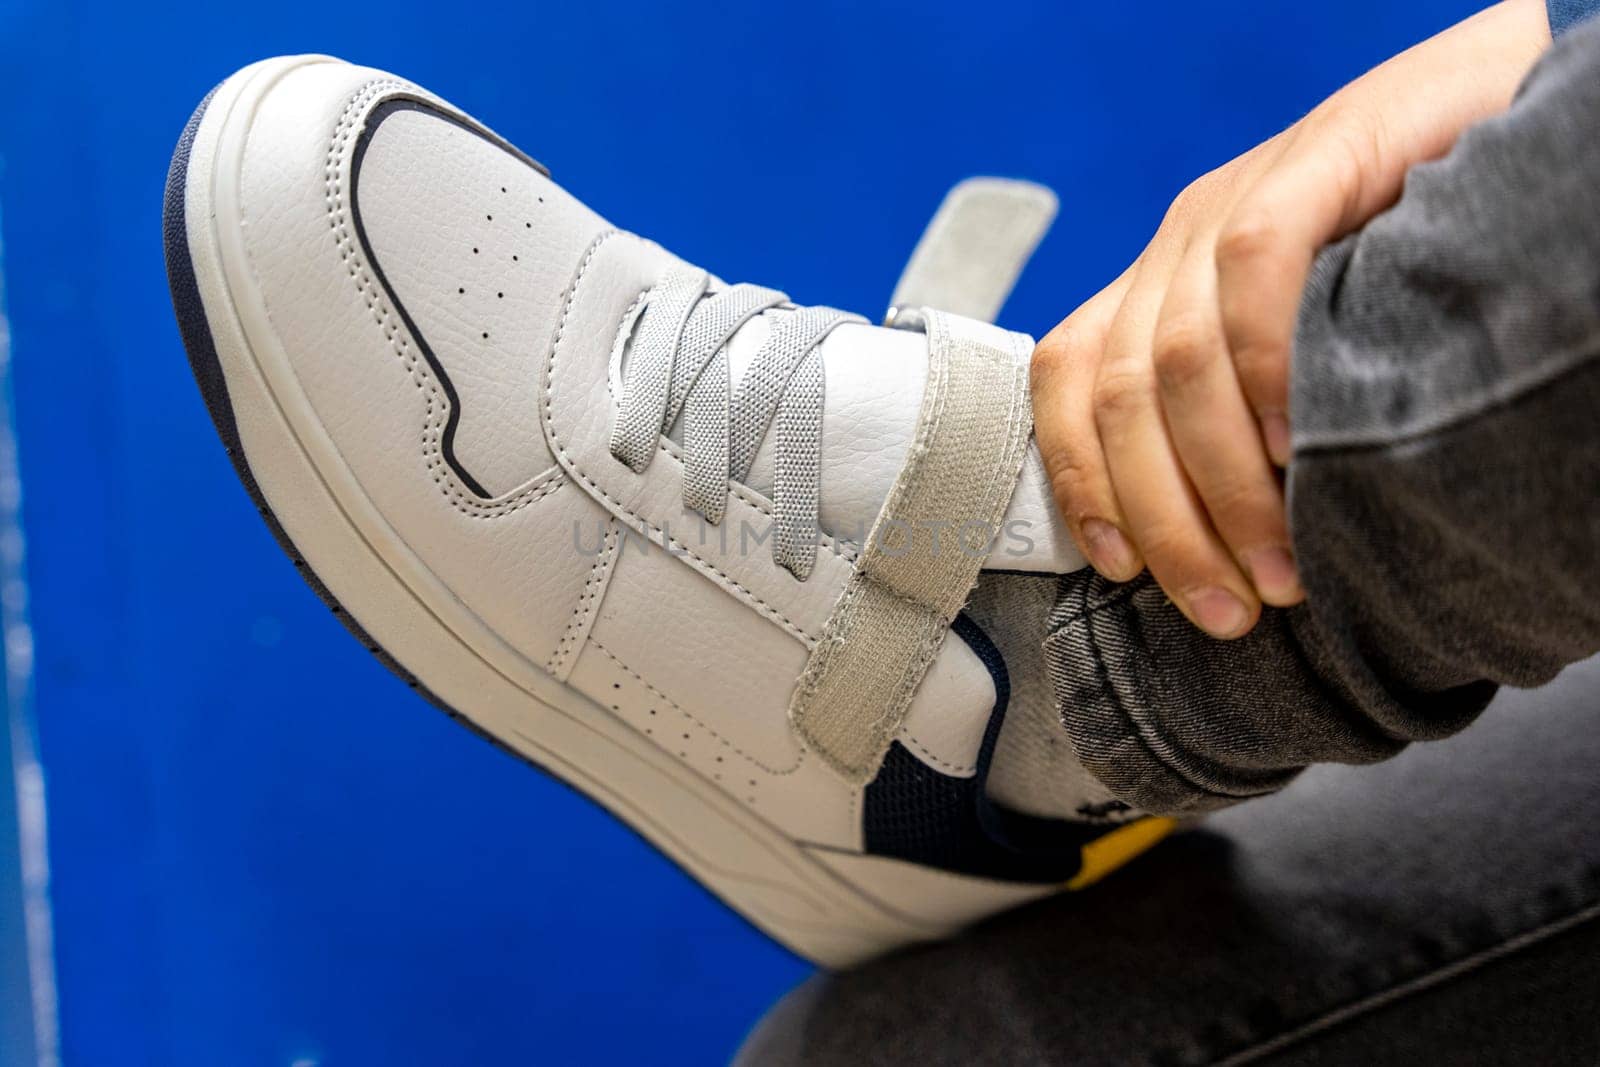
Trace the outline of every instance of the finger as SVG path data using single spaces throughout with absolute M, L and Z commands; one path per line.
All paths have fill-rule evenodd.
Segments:
M 1184 475 L 1164 425 L 1150 353 L 1156 318 L 1165 286 L 1157 279 L 1146 285 L 1137 284 L 1126 299 L 1109 336 L 1105 356 L 1095 388 L 1096 421 L 1113 488 L 1135 544 L 1157 581 L 1190 620 L 1214 637 L 1231 638 L 1246 633 L 1259 615 L 1259 600 L 1209 523 L 1203 508 Z
M 1258 419 L 1270 457 L 1281 466 L 1289 460 L 1288 377 L 1290 350 L 1301 296 L 1315 253 L 1325 244 L 1342 234 L 1359 215 L 1363 168 L 1376 147 L 1364 145 L 1357 121 L 1348 119 L 1343 129 L 1319 122 L 1302 132 L 1236 205 L 1218 234 L 1215 257 L 1223 331 L 1244 393 Z
M 1126 532 L 1126 524 L 1113 494 L 1094 418 L 1092 389 L 1106 334 L 1132 273 L 1131 269 L 1062 322 L 1039 342 L 1032 360 L 1032 395 L 1036 438 L 1057 506 L 1082 554 L 1099 573 L 1113 581 L 1127 581 L 1143 570 L 1143 564 Z
M 1200 241 L 1187 252 L 1168 287 L 1154 330 L 1153 359 L 1162 411 L 1173 446 L 1213 528 L 1249 578 L 1258 596 L 1268 604 L 1286 608 L 1304 599 L 1291 552 L 1282 493 L 1230 359 L 1217 305 L 1215 269 L 1210 241 Z

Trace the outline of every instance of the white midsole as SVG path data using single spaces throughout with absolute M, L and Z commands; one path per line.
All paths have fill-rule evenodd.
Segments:
M 829 966 L 845 966 L 902 944 L 944 935 L 950 928 L 918 921 L 887 907 L 818 862 L 801 846 L 590 700 L 547 674 L 512 649 L 443 586 L 384 519 L 343 461 L 299 386 L 248 266 L 240 223 L 239 187 L 245 141 L 258 103 L 278 80 L 298 67 L 331 59 L 298 56 L 258 64 L 234 75 L 213 97 L 192 145 L 185 195 L 188 244 L 196 277 L 248 464 L 275 517 L 321 581 L 379 645 L 461 715 L 610 809 L 763 930 L 804 956 Z

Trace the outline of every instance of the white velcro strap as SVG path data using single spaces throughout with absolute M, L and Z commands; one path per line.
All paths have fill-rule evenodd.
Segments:
M 900 727 L 914 695 L 973 586 L 993 544 L 1017 482 L 1032 427 L 1027 365 L 1029 338 L 942 311 L 921 310 L 929 344 L 929 371 L 914 441 L 845 588 L 811 654 L 791 701 L 790 720 L 804 741 L 846 779 L 859 784 L 871 781 Z
M 1050 189 L 1030 182 L 997 178 L 970 178 L 953 187 L 930 222 L 906 266 L 891 300 L 890 319 L 902 308 L 936 307 L 985 322 L 992 322 L 1012 290 L 1019 275 L 1056 215 L 1058 199 Z

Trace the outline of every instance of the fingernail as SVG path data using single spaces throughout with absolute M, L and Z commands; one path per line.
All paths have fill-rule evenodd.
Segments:
M 1285 606 L 1299 599 L 1302 594 L 1296 567 L 1288 551 L 1280 547 L 1268 547 L 1248 553 L 1243 557 L 1243 561 L 1258 592 L 1266 602 L 1279 606 Z
M 1288 421 L 1282 413 L 1270 412 L 1263 415 L 1261 421 L 1262 433 L 1270 457 L 1274 463 L 1280 467 L 1287 467 L 1291 457 L 1290 434 Z
M 1119 580 L 1129 577 L 1135 561 L 1132 548 L 1121 532 L 1113 525 L 1103 520 L 1092 518 L 1084 521 L 1082 525 L 1083 534 L 1096 567 L 1106 576 Z
M 1216 638 L 1227 638 L 1235 636 L 1242 631 L 1248 619 L 1248 612 L 1243 603 L 1231 593 L 1219 587 L 1207 587 L 1190 594 L 1188 598 L 1191 614 L 1201 628 Z

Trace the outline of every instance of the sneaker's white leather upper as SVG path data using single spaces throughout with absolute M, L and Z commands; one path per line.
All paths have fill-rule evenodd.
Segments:
M 518 656 L 612 711 L 675 757 L 802 842 L 855 852 L 861 848 L 861 789 L 839 779 L 799 743 L 785 715 L 797 677 L 850 575 L 857 547 L 844 537 L 871 526 L 901 466 L 915 426 L 927 355 L 922 335 L 861 325 L 840 326 L 821 345 L 827 378 L 821 449 L 821 529 L 815 568 L 804 582 L 774 563 L 770 547 L 745 535 L 769 528 L 772 445 L 764 444 L 744 485 L 735 486 L 719 529 L 683 507 L 680 446 L 664 436 L 655 460 L 637 474 L 609 455 L 617 369 L 641 294 L 681 261 L 651 242 L 614 228 L 512 149 L 424 91 L 365 68 L 329 62 L 291 70 L 261 99 L 237 177 L 245 256 L 270 320 L 328 443 L 392 530 L 460 604 Z M 956 778 L 972 775 L 996 695 L 991 672 L 965 642 L 945 642 L 905 718 L 899 741 L 932 769 Z M 1081 566 L 1052 509 L 1036 451 L 1031 450 L 1007 520 L 1018 536 L 999 541 L 991 567 L 1056 573 Z M 757 319 L 730 345 L 730 363 L 748 357 L 770 324 Z

